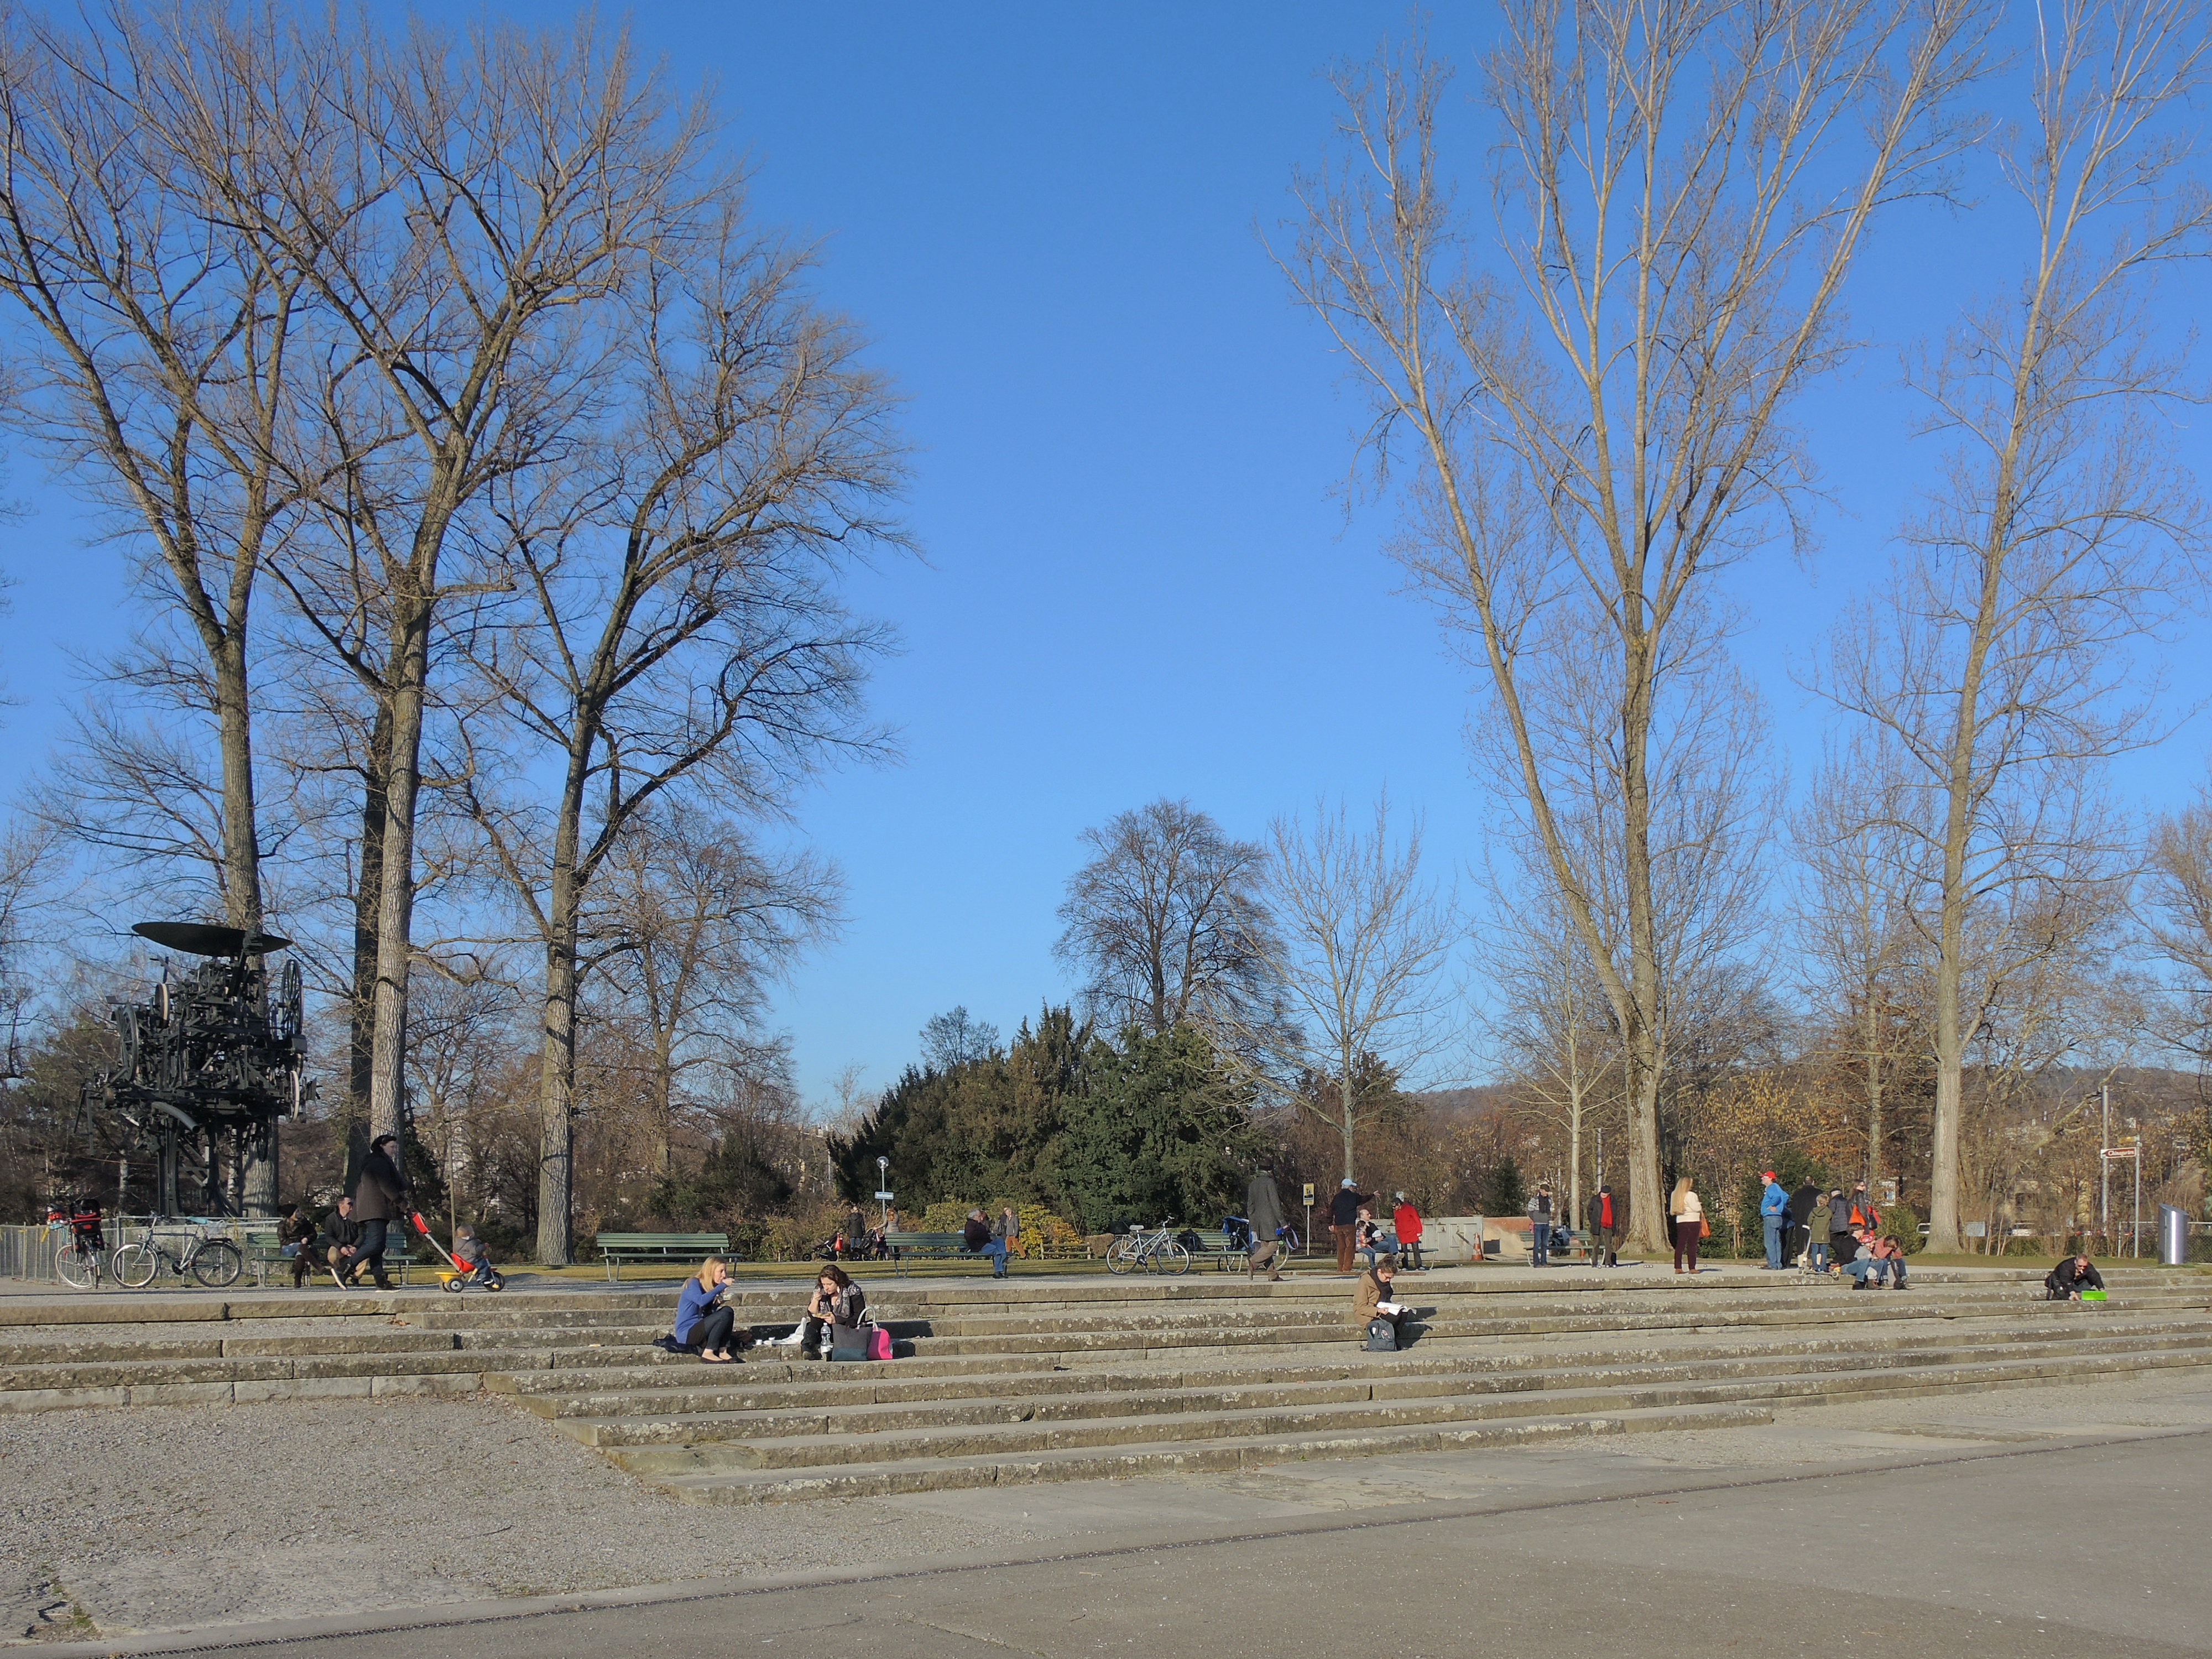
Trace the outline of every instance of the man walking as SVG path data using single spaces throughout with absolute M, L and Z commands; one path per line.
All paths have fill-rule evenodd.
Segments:
M 1790 1194 L 1778 1182 L 1775 1171 L 1770 1170 L 1763 1172 L 1765 1186 L 1760 1202 L 1760 1214 L 1764 1236 L 1766 1271 L 1780 1271 L 1783 1267 L 1783 1240 L 1787 1224 Z
M 1616 1267 L 1619 1230 L 1619 1213 L 1609 1185 L 1601 1185 L 1589 1200 L 1587 1219 L 1590 1237 L 1590 1259 L 1593 1266 Z
M 1401 1259 L 1410 1255 L 1412 1272 L 1425 1272 L 1420 1243 L 1423 1231 L 1423 1222 L 1417 1207 L 1402 1190 L 1395 1194 L 1396 1206 L 1394 1214 L 1394 1224 Z
M 363 1270 L 371 1273 L 376 1289 L 387 1291 L 395 1289 L 386 1275 L 383 1261 L 388 1224 L 404 1217 L 408 1189 L 400 1166 L 398 1137 L 387 1133 L 374 1139 L 354 1194 L 354 1218 L 362 1227 L 357 1263 L 351 1276 L 356 1284 Z
M 1345 1176 L 1331 1202 L 1331 1226 L 1340 1276 L 1352 1276 L 1359 1209 L 1369 1200 L 1358 1192 L 1353 1177 Z
M 1552 1190 L 1547 1183 L 1540 1183 L 1528 1206 L 1528 1214 L 1532 1224 L 1531 1237 L 1531 1266 L 1540 1267 L 1547 1267 L 1553 1208 Z
M 1253 1228 L 1255 1246 L 1276 1243 L 1284 1221 L 1279 1194 L 1271 1168 L 1263 1167 L 1255 1171 L 1248 1184 L 1245 1215 Z

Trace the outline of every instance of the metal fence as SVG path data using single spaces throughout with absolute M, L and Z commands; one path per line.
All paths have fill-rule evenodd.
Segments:
M 229 1238 L 246 1252 L 248 1228 L 267 1234 L 274 1222 L 199 1218 L 108 1216 L 103 1222 L 107 1255 L 125 1244 L 142 1242 L 155 1233 L 174 1245 L 192 1231 Z M 58 1283 L 57 1256 L 70 1237 L 66 1226 L 0 1225 L 0 1278 Z

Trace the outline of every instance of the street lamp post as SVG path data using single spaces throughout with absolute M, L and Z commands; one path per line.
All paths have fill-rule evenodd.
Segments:
M 879 1155 L 877 1160 L 879 1172 L 878 1195 L 879 1205 L 879 1224 L 884 1231 L 888 1232 L 888 1205 L 889 1198 L 887 1176 L 888 1157 Z

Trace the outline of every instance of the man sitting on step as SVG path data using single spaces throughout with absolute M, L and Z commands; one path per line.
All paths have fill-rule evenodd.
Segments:
M 1392 1283 L 1399 1271 L 1395 1257 L 1387 1255 L 1381 1256 L 1371 1268 L 1360 1276 L 1355 1292 L 1355 1318 L 1363 1332 L 1377 1318 L 1389 1321 L 1401 1346 L 1405 1340 L 1404 1322 L 1413 1310 L 1393 1299 Z

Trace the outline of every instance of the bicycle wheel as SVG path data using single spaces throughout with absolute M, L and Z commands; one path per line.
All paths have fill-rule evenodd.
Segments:
M 116 1250 L 112 1263 L 112 1270 L 118 1283 L 128 1288 L 142 1288 L 152 1283 L 160 1267 L 161 1259 L 157 1251 L 146 1243 L 124 1245 Z
M 1170 1240 L 1164 1243 L 1158 1253 L 1159 1270 L 1170 1274 L 1179 1275 L 1187 1273 L 1191 1266 L 1193 1258 L 1190 1251 L 1178 1243 Z
M 240 1276 L 242 1266 L 242 1254 L 235 1244 L 226 1239 L 218 1238 L 204 1241 L 192 1257 L 191 1267 L 194 1277 L 204 1285 L 211 1288 L 225 1288 L 235 1283 Z
M 58 1274 L 62 1282 L 75 1288 L 86 1289 L 96 1286 L 100 1278 L 100 1267 L 98 1254 L 83 1244 L 72 1244 L 59 1251 L 57 1260 Z
M 1109 1273 L 1117 1275 L 1125 1275 L 1132 1270 L 1136 1260 L 1128 1239 L 1124 1237 L 1109 1249 L 1106 1264 Z

